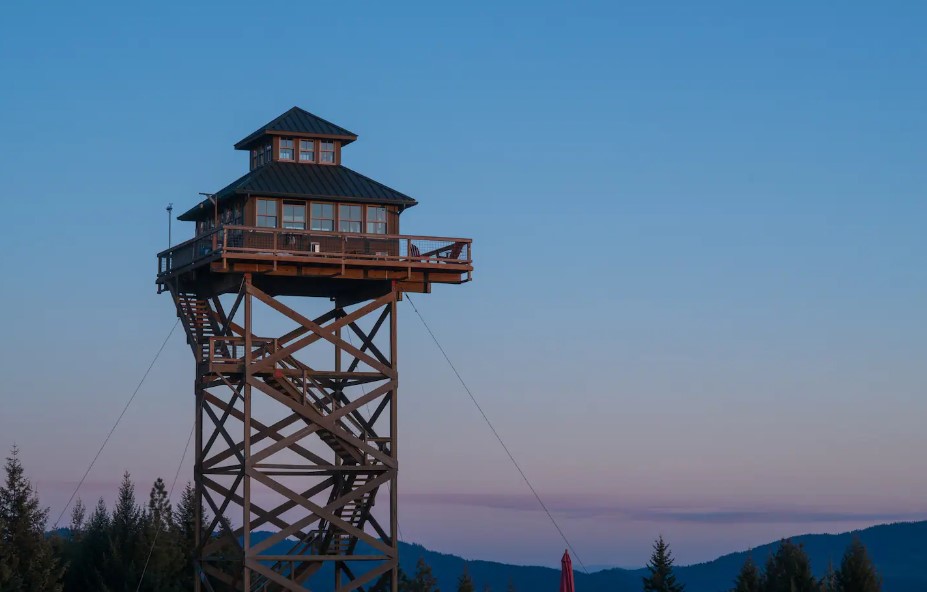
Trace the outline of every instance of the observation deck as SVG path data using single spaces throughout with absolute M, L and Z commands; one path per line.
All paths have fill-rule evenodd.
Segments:
M 355 290 L 371 282 L 390 285 L 393 281 L 402 292 L 429 292 L 431 283 L 460 284 L 472 280 L 472 239 L 425 236 L 327 232 L 232 225 L 224 225 L 159 253 L 157 280 L 159 292 L 163 291 L 167 282 L 176 282 L 180 289 L 212 294 L 237 291 L 242 273 L 254 274 L 254 281 L 269 293 L 312 296 Z

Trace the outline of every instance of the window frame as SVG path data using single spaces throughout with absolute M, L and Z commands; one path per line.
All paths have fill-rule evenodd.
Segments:
M 380 234 L 384 235 L 389 234 L 388 229 L 388 219 L 389 213 L 388 208 L 384 205 L 369 204 L 364 207 L 364 228 L 367 234 Z M 382 219 L 378 219 L 370 220 L 370 210 L 382 210 Z M 376 225 L 382 227 L 382 232 L 371 231 L 371 225 Z
M 311 201 L 309 204 L 309 229 L 314 232 L 334 232 L 337 227 L 338 202 Z M 322 207 L 329 206 L 332 208 L 331 213 L 331 218 L 317 217 L 314 215 L 313 208 L 316 204 Z M 317 220 L 331 222 L 331 229 L 329 230 L 313 228 L 313 225 Z
M 337 227 L 339 233 L 354 234 L 363 234 L 365 220 L 364 217 L 364 209 L 363 205 L 352 203 L 339 202 L 337 210 L 338 216 Z M 342 208 L 357 208 L 359 216 L 357 219 L 351 218 L 344 219 L 342 216 Z M 342 228 L 342 223 L 351 224 L 358 224 L 358 230 L 354 231 L 350 230 L 346 230 Z
M 280 204 L 281 200 L 273 198 L 260 198 L 255 198 L 255 227 L 258 228 L 278 229 L 281 221 L 280 210 Z M 262 214 L 259 209 L 261 202 L 270 202 L 274 204 L 273 212 L 274 226 L 262 225 L 260 222 L 262 218 L 270 218 L 270 214 Z
M 318 160 L 319 164 L 333 165 L 337 164 L 337 150 L 336 141 L 333 139 L 319 139 L 319 156 Z M 323 146 L 326 142 L 331 144 L 331 150 L 323 150 Z M 324 160 L 323 155 L 331 153 L 331 160 L 329 161 Z
M 297 162 L 302 163 L 308 163 L 313 164 L 317 162 L 318 152 L 317 145 L 318 143 L 316 139 L 312 138 L 298 138 L 299 146 L 297 153 Z M 303 160 L 301 155 L 305 152 L 310 152 L 312 156 L 312 160 Z M 302 142 L 309 142 L 311 145 L 311 150 L 302 150 Z
M 296 141 L 294 137 L 278 137 L 277 142 L 278 160 L 285 162 L 296 162 Z M 283 150 L 290 150 L 291 158 L 283 158 Z M 289 148 L 284 148 L 283 143 L 284 141 L 288 141 L 292 144 Z
M 305 201 L 295 200 L 281 200 L 281 204 L 280 208 L 281 212 L 280 221 L 280 228 L 287 230 L 306 230 L 308 221 L 306 203 Z M 302 227 L 295 227 L 287 226 L 287 206 L 294 207 L 302 207 Z M 291 224 L 295 224 L 298 222 L 288 222 Z

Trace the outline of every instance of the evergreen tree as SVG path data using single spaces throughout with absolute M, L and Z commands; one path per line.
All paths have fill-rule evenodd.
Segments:
M 7 531 L 5 520 L 1 512 L 0 514 L 0 590 L 2 590 L 4 583 L 9 582 L 12 578 L 12 567 L 10 561 L 12 554 L 3 534 Z
M 731 592 L 760 592 L 761 579 L 759 570 L 751 557 L 748 556 L 735 580 L 735 585 Z
M 86 507 L 78 496 L 71 513 L 70 534 L 70 539 L 78 543 L 83 534 L 86 518 Z
M 835 592 L 881 592 L 881 579 L 868 555 L 866 548 L 857 537 L 849 546 L 834 577 L 835 585 Z
M 399 592 L 409 592 L 411 589 L 411 581 L 403 569 L 400 566 L 398 569 L 398 586 Z
M 103 577 L 110 554 L 109 532 L 110 524 L 109 513 L 102 498 L 100 498 L 94 511 L 83 527 L 79 542 L 71 554 L 71 559 L 65 577 L 65 592 L 79 592 L 87 590 L 106 590 Z
M 148 550 L 142 564 L 143 573 L 140 590 L 156 592 L 172 592 L 190 588 L 183 583 L 183 574 L 184 560 L 180 546 L 179 532 L 174 523 L 174 516 L 163 479 L 157 478 L 151 490 L 147 511 L 144 515 L 144 543 L 143 548 Z
M 196 507 L 195 490 L 192 484 L 188 482 L 181 495 L 173 520 L 175 532 L 174 538 L 177 542 L 181 562 L 180 579 L 185 589 L 192 589 L 194 584 L 193 556 L 195 549 L 196 531 L 202 528 L 202 524 L 196 525 Z M 209 521 L 204 511 L 200 512 L 203 521 Z
M 56 546 L 55 551 L 66 567 L 63 580 L 64 588 L 66 592 L 76 588 L 69 585 L 73 578 L 72 574 L 81 569 L 84 533 L 86 528 L 86 507 L 79 497 L 71 510 L 71 519 L 68 536 L 64 539 L 60 537 L 54 537 L 53 542 Z
M 110 522 L 109 535 L 110 553 L 103 572 L 108 587 L 112 592 L 135 591 L 138 583 L 147 550 L 143 550 L 144 538 L 142 512 L 136 502 L 134 485 L 127 470 L 120 486 Z
M 513 578 L 509 578 L 507 590 L 509 592 L 516 592 L 516 588 L 514 584 Z
M 819 583 L 820 592 L 836 592 L 836 574 L 833 567 L 833 563 L 829 561 L 827 570 Z
M 408 582 L 408 586 L 406 589 L 410 592 L 440 592 L 437 586 L 437 580 L 434 576 L 431 568 L 425 561 L 423 557 L 420 557 L 417 563 L 415 573 L 412 579 Z
M 458 580 L 458 584 L 457 589 L 458 592 L 475 592 L 475 588 L 472 580 L 469 574 L 468 568 L 465 563 L 463 572 Z
M 672 569 L 674 560 L 668 544 L 664 540 L 661 535 L 654 543 L 651 557 L 647 567 L 650 575 L 642 578 L 644 592 L 683 592 L 685 586 L 677 581 Z
M 63 571 L 53 553 L 52 547 L 45 534 L 48 510 L 40 507 L 39 500 L 30 482 L 25 476 L 22 464 L 18 457 L 18 450 L 14 445 L 10 457 L 6 458 L 4 483 L 0 488 L 0 539 L 4 558 L 0 567 L 0 590 L 12 592 L 58 592 L 62 590 L 61 579 Z
M 802 547 L 793 543 L 789 540 L 782 540 L 776 552 L 768 559 L 762 581 L 761 592 L 818 592 L 819 588 L 812 572 L 809 559 Z

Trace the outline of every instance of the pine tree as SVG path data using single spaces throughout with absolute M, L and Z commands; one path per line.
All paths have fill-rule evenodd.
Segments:
M 73 574 L 80 571 L 82 559 L 84 534 L 87 526 L 86 519 L 86 507 L 79 497 L 72 508 L 69 532 L 67 538 L 54 537 L 53 542 L 57 545 L 55 550 L 57 555 L 66 567 L 63 580 L 65 592 L 80 589 L 69 584 L 74 578 Z
M 463 572 L 458 580 L 458 584 L 457 589 L 458 592 L 475 592 L 475 588 L 472 580 L 469 574 L 468 568 L 465 563 Z
M 835 585 L 835 592 L 881 592 L 881 579 L 868 555 L 867 550 L 857 537 L 848 548 L 834 577 Z
M 793 543 L 789 540 L 782 540 L 776 552 L 768 559 L 762 581 L 761 592 L 818 592 L 819 588 L 812 572 L 809 559 L 802 547 Z
M 25 476 L 22 464 L 18 457 L 18 448 L 14 446 L 5 466 L 5 480 L 0 489 L 0 538 L 3 546 L 3 564 L 0 568 L 0 590 L 15 592 L 58 592 L 62 590 L 61 579 L 63 570 L 53 553 L 52 547 L 45 534 L 48 510 L 40 507 L 39 500 L 30 482 Z
M 407 591 L 412 592 L 440 592 L 437 586 L 437 580 L 434 576 L 431 568 L 425 561 L 423 557 L 420 557 L 417 563 L 415 573 L 412 579 L 408 583 Z
M 684 585 L 677 582 L 672 570 L 674 559 L 668 545 L 661 535 L 654 543 L 651 557 L 647 567 L 650 575 L 642 578 L 644 592 L 684 592 Z
M 136 589 L 147 549 L 144 551 L 142 513 L 136 502 L 134 485 L 128 471 L 126 471 L 120 486 L 110 522 L 109 536 L 110 552 L 104 571 L 107 587 L 114 592 Z
M 151 490 L 147 510 L 144 515 L 144 544 L 142 548 L 148 550 L 142 564 L 143 573 L 140 590 L 156 592 L 172 592 L 190 588 L 183 583 L 183 573 L 184 562 L 180 545 L 179 532 L 174 523 L 174 516 L 163 479 L 157 478 Z
M 819 582 L 819 587 L 821 592 L 837 592 L 836 583 L 836 574 L 832 562 L 828 562 L 828 567 L 824 575 Z
M 509 578 L 507 590 L 509 592 L 516 592 L 516 588 L 514 584 L 513 578 Z
M 109 513 L 102 498 L 100 498 L 94 511 L 84 526 L 79 544 L 75 550 L 65 575 L 65 592 L 79 592 L 87 590 L 106 590 L 103 577 L 110 555 L 109 531 L 110 525 Z
M 196 525 L 196 505 L 195 490 L 192 484 L 188 482 L 181 495 L 173 520 L 175 532 L 175 538 L 177 542 L 182 565 L 180 575 L 180 580 L 186 590 L 192 589 L 194 585 L 194 578 L 193 557 L 197 530 L 202 528 L 202 524 Z M 209 521 L 201 507 L 201 516 L 203 521 Z
M 78 543 L 83 534 L 86 518 L 86 508 L 79 497 L 77 499 L 71 513 L 70 532 L 70 539 Z
M 735 580 L 735 585 L 731 592 L 760 592 L 761 579 L 759 570 L 751 557 L 748 556 Z
M 7 532 L 4 516 L 0 512 L 0 590 L 2 590 L 4 583 L 12 581 L 12 567 L 10 563 L 12 555 L 3 533 Z

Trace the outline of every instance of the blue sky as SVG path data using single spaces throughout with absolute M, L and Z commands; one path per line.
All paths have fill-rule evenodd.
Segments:
M 927 473 L 923 470 L 925 355 L 927 133 L 926 10 L 921 3 L 715 3 L 709 7 L 687 3 L 355 3 L 34 3 L 13 1 L 0 21 L 0 131 L 8 142 L 0 162 L 7 227 L 0 237 L 3 404 L 0 445 L 16 442 L 44 500 L 56 514 L 174 320 L 169 300 L 154 293 L 155 254 L 166 242 L 165 204 L 182 210 L 246 171 L 247 161 L 231 144 L 295 104 L 360 134 L 344 153 L 345 164 L 417 198 L 421 205 L 403 215 L 405 232 L 475 238 L 476 282 L 415 299 L 528 473 L 557 513 L 586 563 L 641 564 L 656 534 L 667 536 L 683 563 L 802 532 L 839 530 L 893 519 L 927 517 Z M 471 557 L 554 564 L 563 547 L 407 307 L 401 321 L 404 536 L 429 546 Z M 145 484 L 174 470 L 192 420 L 192 362 L 182 338 L 176 334 L 89 479 L 85 499 L 109 492 L 125 468 Z M 462 477 L 441 467 L 448 456 L 467 470 Z M 503 532 L 485 541 L 489 522 Z M 175 238 L 192 232 L 175 223 Z

